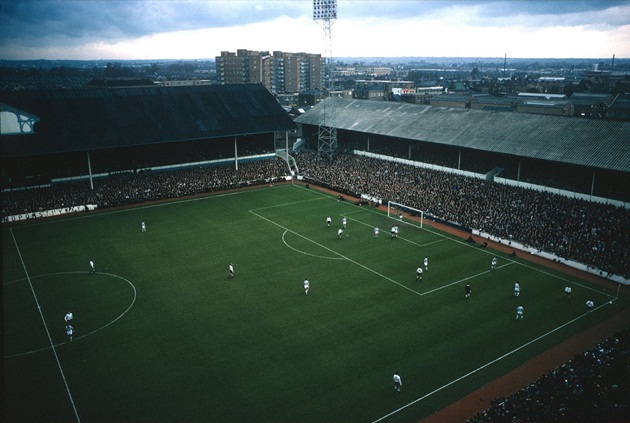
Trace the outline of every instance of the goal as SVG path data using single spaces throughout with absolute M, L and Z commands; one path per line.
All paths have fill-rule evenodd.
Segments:
M 421 228 L 423 227 L 424 215 L 423 211 L 414 208 L 406 205 L 390 201 L 388 201 L 387 206 L 387 213 L 388 217 L 398 219 L 404 219 L 404 215 L 406 214 L 409 216 L 419 217 L 420 227 Z

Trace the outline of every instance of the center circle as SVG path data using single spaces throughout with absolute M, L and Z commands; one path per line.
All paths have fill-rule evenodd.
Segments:
M 70 271 L 44 274 L 7 282 L 3 288 L 5 311 L 4 327 L 5 331 L 5 358 L 21 356 L 48 350 L 70 342 L 64 331 L 65 326 L 64 315 L 71 310 L 74 315 L 73 326 L 76 332 L 71 342 L 76 342 L 105 329 L 121 319 L 133 307 L 138 293 L 132 282 L 122 276 L 101 272 L 93 274 L 83 271 Z M 39 332 L 43 323 L 45 330 L 44 338 L 47 346 L 38 346 L 44 342 L 30 334 Z M 27 305 L 23 297 L 28 293 L 35 301 L 36 313 L 32 311 L 33 304 Z M 126 284 L 132 291 L 122 290 L 110 284 L 117 281 Z M 6 287 L 13 286 L 17 287 L 22 283 L 29 285 L 18 292 Z M 22 297 L 11 299 L 12 295 L 19 295 Z M 32 326 L 32 331 L 27 325 Z

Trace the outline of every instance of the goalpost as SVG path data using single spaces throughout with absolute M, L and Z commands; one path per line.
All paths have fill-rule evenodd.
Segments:
M 387 206 L 387 217 L 403 220 L 403 213 L 407 213 L 408 215 L 415 216 L 420 218 L 420 227 L 422 230 L 424 218 L 424 212 L 409 206 L 391 201 L 388 201 Z
M 622 283 L 618 283 L 617 285 L 617 289 L 616 296 L 613 298 L 612 298 L 609 296 L 610 303 L 617 300 L 619 297 L 620 290 L 621 284 Z

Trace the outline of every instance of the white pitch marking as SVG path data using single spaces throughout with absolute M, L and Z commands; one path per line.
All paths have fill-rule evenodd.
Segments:
M 11 234 L 24 271 L 30 287 L 33 296 L 35 301 L 46 332 L 58 367 L 64 384 L 77 422 L 80 423 L 80 418 L 74 402 L 73 397 L 68 384 L 55 347 L 43 314 L 36 294 L 33 287 L 32 283 L 24 262 L 23 258 L 13 231 L 14 230 L 10 229 Z
M 440 387 L 413 401 L 393 411 L 388 414 L 373 421 L 372 423 L 377 423 L 399 412 L 408 407 L 421 401 L 446 388 L 472 375 L 497 362 L 515 353 L 528 346 L 578 320 L 590 314 L 587 312 L 541 335 L 489 362 Z M 602 307 L 611 304 L 609 303 L 605 303 L 592 310 L 594 311 Z

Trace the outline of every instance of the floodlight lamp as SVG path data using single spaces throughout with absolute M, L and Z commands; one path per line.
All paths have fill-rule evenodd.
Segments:
M 337 18 L 337 0 L 313 0 L 313 20 L 332 20 Z

